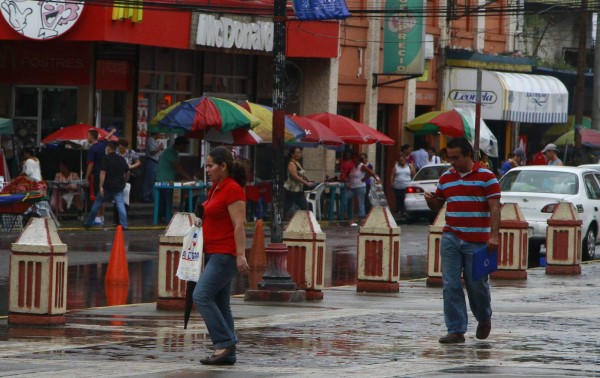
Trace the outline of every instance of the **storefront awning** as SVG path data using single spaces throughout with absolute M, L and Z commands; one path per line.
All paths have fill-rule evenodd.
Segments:
M 482 118 L 489 120 L 499 120 L 529 123 L 563 123 L 567 121 L 568 113 L 568 91 L 562 82 L 556 78 L 550 76 L 500 72 L 484 70 L 482 74 Z M 472 69 L 450 68 L 447 72 L 445 83 L 445 108 L 466 107 L 474 107 L 476 98 L 476 80 L 477 70 Z

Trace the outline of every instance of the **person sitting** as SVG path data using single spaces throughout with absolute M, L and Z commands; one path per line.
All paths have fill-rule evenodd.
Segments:
M 79 186 L 73 182 L 81 179 L 76 172 L 70 172 L 66 162 L 60 161 L 58 166 L 59 170 L 54 177 L 54 181 L 58 183 L 66 183 L 65 185 L 60 184 L 52 193 L 51 200 L 50 200 L 52 209 L 57 213 L 62 213 L 70 208 L 73 204 L 77 210 L 79 215 L 81 215 L 82 208 L 81 193 Z
M 46 195 L 47 190 L 47 186 L 45 182 L 42 178 L 39 159 L 35 157 L 34 150 L 29 147 L 25 147 L 22 152 L 22 173 L 2 188 L 1 194 L 27 193 L 32 192 L 37 192 Z

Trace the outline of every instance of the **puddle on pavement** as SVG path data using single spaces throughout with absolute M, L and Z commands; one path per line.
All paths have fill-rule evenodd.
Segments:
M 114 304 L 123 304 L 146 303 L 157 301 L 157 281 L 158 259 L 136 262 L 128 262 L 130 283 L 128 288 L 116 288 L 107 293 L 104 283 L 104 279 L 108 264 L 92 264 L 73 266 L 68 267 L 67 309 L 70 310 L 104 306 Z M 331 252 L 330 259 L 326 264 L 332 268 L 325 277 L 325 287 L 331 287 L 357 284 L 357 263 L 355 250 L 340 249 Z M 421 278 L 426 276 L 426 256 L 401 256 L 401 280 Z M 243 294 L 248 287 L 248 276 L 237 275 L 232 282 L 232 294 Z M 8 298 L 8 280 L 0 280 L 0 298 Z M 8 301 L 0 301 L 0 316 L 6 315 L 8 311 Z

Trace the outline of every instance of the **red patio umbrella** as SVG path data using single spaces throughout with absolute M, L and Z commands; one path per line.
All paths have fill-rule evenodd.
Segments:
M 103 129 L 87 124 L 80 123 L 64 127 L 50 134 L 42 140 L 42 144 L 49 144 L 65 142 L 72 142 L 81 145 L 83 145 L 87 139 L 88 130 L 97 130 L 100 140 L 105 138 L 110 134 Z M 112 135 L 109 140 L 119 140 L 116 136 Z
M 395 141 L 367 125 L 343 116 L 325 112 L 306 116 L 309 118 L 320 122 L 328 127 L 339 137 L 346 143 L 353 144 L 367 144 L 380 143 L 386 145 L 393 145 Z
M 289 118 L 304 130 L 306 134 L 305 138 L 300 138 L 300 142 L 307 143 L 322 144 L 326 146 L 342 146 L 345 142 L 325 125 L 313 119 L 306 117 L 294 115 L 290 115 Z

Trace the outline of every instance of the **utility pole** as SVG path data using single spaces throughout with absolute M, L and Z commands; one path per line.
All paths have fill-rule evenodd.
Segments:
M 581 4 L 579 16 L 579 40 L 577 64 L 577 81 L 575 95 L 575 131 L 574 135 L 575 143 L 575 163 L 578 165 L 584 163 L 579 161 L 581 149 L 581 139 L 580 130 L 582 126 L 585 94 L 585 79 L 586 57 L 587 37 L 588 15 L 588 0 L 581 0 Z
M 477 71 L 476 84 L 476 98 L 475 121 L 474 130 L 475 132 L 473 144 L 474 148 L 474 154 L 473 158 L 476 162 L 480 161 L 480 140 L 481 118 L 481 102 L 482 80 L 482 69 L 478 67 Z
M 274 43 L 273 48 L 274 58 L 273 81 L 273 91 L 272 95 L 273 109 L 272 147 L 273 159 L 272 173 L 273 197 L 271 215 L 271 243 L 282 243 L 283 239 L 283 200 L 284 194 L 283 185 L 285 173 L 284 148 L 285 97 L 286 28 L 286 12 L 287 0 L 274 0 Z
M 596 130 L 600 130 L 600 45 L 600 13 L 597 13 L 596 24 L 595 54 L 594 70 L 593 89 L 592 112 L 592 128 Z

